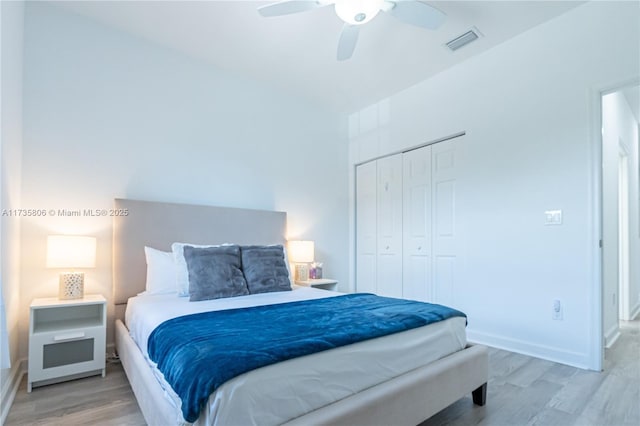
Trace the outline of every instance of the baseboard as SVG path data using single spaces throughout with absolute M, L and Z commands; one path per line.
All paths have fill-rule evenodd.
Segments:
M 24 374 L 26 373 L 26 360 L 22 360 L 16 363 L 11 369 L 11 372 L 9 378 L 5 383 L 1 390 L 0 411 L 0 423 L 2 426 L 5 422 L 16 395 Z
M 480 344 L 526 355 L 572 366 L 583 369 L 592 369 L 589 362 L 589 357 L 587 353 L 583 353 L 564 350 L 544 345 L 539 345 L 534 343 L 488 333 L 478 332 L 467 328 L 467 341 L 474 344 Z
M 609 329 L 605 334 L 605 348 L 610 348 L 617 340 L 620 336 L 620 332 L 618 323 L 616 321 L 616 324 Z

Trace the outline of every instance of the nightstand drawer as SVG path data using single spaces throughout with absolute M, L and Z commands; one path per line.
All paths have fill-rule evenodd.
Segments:
M 92 370 L 100 370 L 104 368 L 106 346 L 104 329 L 97 327 L 74 331 L 54 332 L 33 335 L 30 343 L 29 354 L 29 381 L 33 382 L 55 378 Z

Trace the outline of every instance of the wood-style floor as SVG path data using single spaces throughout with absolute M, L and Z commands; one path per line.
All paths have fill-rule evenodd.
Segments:
M 607 426 L 640 425 L 640 321 L 621 322 L 622 334 L 611 349 L 605 351 L 604 372 L 587 371 L 552 362 L 490 348 L 490 378 L 487 394 L 487 405 L 483 407 L 474 406 L 469 395 L 424 422 L 420 426 L 514 425 L 567 426 Z
M 640 425 L 640 321 L 623 323 L 622 335 L 612 348 L 606 351 L 605 371 L 601 373 L 583 370 L 543 360 L 496 349 L 490 349 L 490 377 L 486 407 L 474 406 L 469 395 L 426 421 L 421 426 L 458 425 L 481 425 L 514 426 L 518 425 L 603 426 Z M 108 364 L 107 376 L 88 378 L 37 388 L 30 395 L 26 391 L 26 380 L 24 378 L 5 425 L 145 425 L 144 421 L 122 368 L 117 364 Z
M 31 393 L 27 393 L 26 382 L 26 375 L 23 379 L 7 418 L 5 425 L 58 425 L 62 426 L 91 425 L 145 425 L 145 422 L 123 369 L 120 364 L 107 363 L 107 372 L 105 377 L 97 376 L 34 388 Z

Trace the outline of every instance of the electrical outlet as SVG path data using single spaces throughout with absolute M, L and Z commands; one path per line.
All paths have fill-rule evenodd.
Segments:
M 560 300 L 555 300 L 553 301 L 552 308 L 552 319 L 555 320 L 562 320 L 563 318 L 563 309 Z

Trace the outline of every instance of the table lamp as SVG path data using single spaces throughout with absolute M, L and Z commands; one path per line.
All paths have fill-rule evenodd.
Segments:
M 59 278 L 59 300 L 83 298 L 84 294 L 84 273 L 75 271 L 75 269 L 82 268 L 91 268 L 95 267 L 96 248 L 96 237 L 61 235 L 55 235 L 47 237 L 47 268 L 67 268 L 72 269 L 72 272 L 61 272 Z
M 309 278 L 309 269 L 308 264 L 314 261 L 314 241 L 289 241 L 288 246 L 291 261 L 295 264 L 295 281 L 307 281 Z

